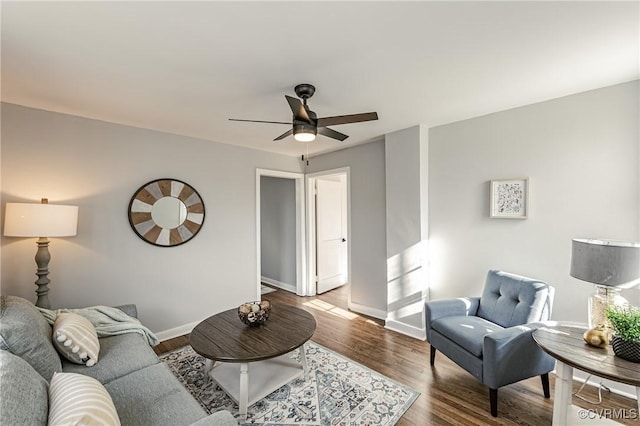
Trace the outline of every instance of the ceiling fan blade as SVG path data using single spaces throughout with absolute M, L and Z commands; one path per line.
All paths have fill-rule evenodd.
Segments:
M 317 132 L 322 135 L 341 141 L 344 141 L 349 136 L 342 133 L 336 131 L 327 127 L 317 128 Z
M 298 120 L 307 122 L 313 124 L 304 106 L 300 100 L 287 95 L 284 95 L 289 104 L 294 116 L 294 120 Z
M 293 129 L 291 129 L 276 138 L 273 140 L 276 141 L 281 140 L 293 134 Z
M 376 120 L 378 120 L 378 116 L 376 112 L 372 112 L 368 113 L 363 113 L 359 114 L 345 115 L 329 117 L 318 118 L 317 122 L 317 126 L 320 127 L 361 122 Z
M 290 125 L 293 123 L 289 122 L 267 121 L 257 120 L 235 119 L 229 119 L 229 121 L 249 122 L 261 123 L 280 124 L 285 124 Z

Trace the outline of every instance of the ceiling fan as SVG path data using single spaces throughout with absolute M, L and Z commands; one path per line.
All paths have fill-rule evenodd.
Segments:
M 375 112 L 317 118 L 316 113 L 308 108 L 307 100 L 312 97 L 315 92 L 315 87 L 307 83 L 296 85 L 294 89 L 296 94 L 302 101 L 290 96 L 284 95 L 293 113 L 293 117 L 292 122 L 284 122 L 237 119 L 228 119 L 231 121 L 237 121 L 263 123 L 283 124 L 292 125 L 291 129 L 274 139 L 274 141 L 282 140 L 292 134 L 297 141 L 304 142 L 309 142 L 313 141 L 318 133 L 325 136 L 341 141 L 344 141 L 348 136 L 329 128 L 329 126 L 377 120 L 379 115 Z

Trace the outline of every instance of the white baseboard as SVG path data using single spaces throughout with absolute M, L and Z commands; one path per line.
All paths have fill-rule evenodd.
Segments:
M 177 337 L 185 335 L 190 333 L 193 329 L 201 321 L 197 321 L 185 325 L 155 333 L 155 334 L 160 341 L 165 341 Z
M 272 279 L 262 276 L 261 281 L 265 283 L 284 290 L 291 292 L 296 293 L 296 286 L 292 284 L 285 283 Z
M 426 331 L 427 330 L 396 321 L 392 319 L 386 319 L 385 324 L 385 328 L 420 340 L 426 340 Z
M 348 305 L 349 310 L 369 316 L 375 318 L 383 320 L 387 317 L 387 312 L 379 309 L 373 308 L 363 305 L 351 302 Z

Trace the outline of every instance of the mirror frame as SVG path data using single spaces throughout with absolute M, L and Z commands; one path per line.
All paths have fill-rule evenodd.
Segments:
M 198 234 L 205 220 L 205 207 L 202 198 L 194 188 L 182 181 L 169 178 L 163 178 L 148 182 L 136 190 L 130 201 L 128 208 L 128 219 L 133 230 L 141 239 L 150 244 L 161 247 L 174 247 L 186 243 Z M 153 221 L 151 213 L 154 203 L 165 197 L 174 197 L 181 201 L 187 208 L 187 216 L 183 223 L 175 228 L 164 228 Z

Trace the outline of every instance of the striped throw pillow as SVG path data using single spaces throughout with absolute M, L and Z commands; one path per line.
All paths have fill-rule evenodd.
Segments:
M 99 343 L 96 331 L 94 327 L 89 320 L 77 314 L 71 313 L 61 313 L 56 316 L 53 328 L 53 342 L 59 353 L 71 362 L 78 364 L 84 364 L 89 367 L 94 365 L 98 361 L 99 349 Z
M 92 425 L 117 426 L 121 425 L 116 409 L 109 394 L 102 384 L 93 378 L 75 373 L 55 373 L 51 380 L 49 387 L 49 412 L 48 425 L 54 426 L 63 425 Z

